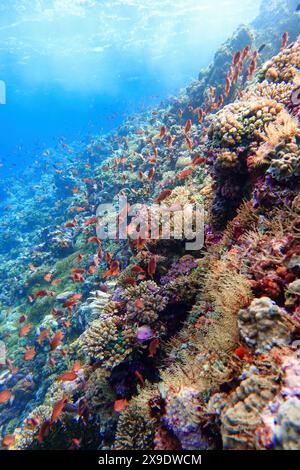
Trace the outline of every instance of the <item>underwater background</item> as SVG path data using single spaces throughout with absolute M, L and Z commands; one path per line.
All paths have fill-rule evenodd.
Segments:
M 0 440 L 2 449 L 118 449 L 192 450 L 215 449 L 299 449 L 300 435 L 299 343 L 300 331 L 299 197 L 300 175 L 299 93 L 300 81 L 300 4 L 295 0 L 140 0 L 11 0 L 0 4 Z M 131 206 L 138 203 L 141 214 L 149 205 L 162 203 L 174 229 L 176 216 L 186 204 L 202 204 L 204 247 L 189 251 L 184 237 L 164 240 L 131 236 L 136 217 L 127 217 L 127 239 L 100 240 L 97 209 L 102 203 L 118 209 L 120 195 L 127 198 L 126 215 L 120 209 L 119 220 L 124 220 Z M 101 223 L 110 221 L 107 213 Z

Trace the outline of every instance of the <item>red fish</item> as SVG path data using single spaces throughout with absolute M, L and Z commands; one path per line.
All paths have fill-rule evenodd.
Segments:
M 40 344 L 48 337 L 50 333 L 50 329 L 45 329 L 47 330 L 44 330 L 40 333 L 38 337 L 37 342 Z
M 79 274 L 83 274 L 85 273 L 85 269 L 81 268 L 73 268 L 75 269 L 71 269 L 70 272 L 72 273 Z
M 75 371 L 74 370 L 72 371 L 67 371 L 61 374 L 57 379 L 57 381 L 69 382 L 72 381 L 76 380 L 78 377 Z
M 98 245 L 99 246 L 101 245 L 101 241 L 95 236 L 91 236 L 93 237 L 88 238 L 87 243 L 92 243 L 96 242 Z
M 161 202 L 170 196 L 172 192 L 170 189 L 166 189 L 160 193 L 156 198 L 154 201 L 155 203 L 159 203 Z
M 187 134 L 188 134 L 188 133 L 190 130 L 192 126 L 192 122 L 190 118 L 188 121 L 187 119 L 187 121 L 184 128 L 184 133 Z
M 144 379 L 140 372 L 136 370 L 134 373 L 137 378 L 141 383 L 142 387 L 144 387 L 145 383 Z
M 241 58 L 241 51 L 237 51 L 234 55 L 232 61 L 232 66 L 235 67 L 237 66 Z
M 152 181 L 155 171 L 154 168 L 151 168 L 148 173 L 147 179 L 149 180 L 147 181 Z
M 23 327 L 19 330 L 19 337 L 23 337 L 27 336 L 30 331 L 32 327 L 29 323 Z
M 10 400 L 12 397 L 13 396 L 11 391 L 7 389 L 0 392 L 0 404 L 3 404 Z
M 46 290 L 42 289 L 44 290 L 39 290 L 32 295 L 36 298 L 39 297 L 43 297 L 49 295 L 49 291 L 47 290 Z
M 289 36 L 288 32 L 284 32 L 281 39 L 281 50 L 283 50 L 286 46 L 288 42 L 289 38 Z
M 64 336 L 64 334 L 63 332 L 59 330 L 53 337 L 50 342 L 51 347 L 51 351 L 53 351 L 57 348 Z
M 128 407 L 129 403 L 126 399 L 118 399 L 120 400 L 116 400 L 114 404 L 114 409 L 116 412 L 120 412 L 124 410 L 127 405 Z
M 167 140 L 167 146 L 168 148 L 172 148 L 174 139 L 172 135 L 170 133 Z
M 137 265 L 132 267 L 132 271 L 136 272 L 137 273 L 144 273 L 144 270 L 139 266 Z
M 86 226 L 94 224 L 97 224 L 98 220 L 98 218 L 96 217 L 92 217 L 90 218 L 83 223 L 86 225 Z
M 182 171 L 177 175 L 179 180 L 182 180 L 186 178 L 192 174 L 193 170 L 191 169 L 187 169 Z
M 2 446 L 8 448 L 8 449 L 14 446 L 16 440 L 14 434 L 7 434 L 9 435 L 4 436 L 2 440 Z
M 158 135 L 161 141 L 164 138 L 167 132 L 167 129 L 165 125 L 163 125 L 160 129 L 159 135 Z
M 63 398 L 56 403 L 53 409 L 52 415 L 50 421 L 50 425 L 54 424 L 58 419 L 61 414 L 62 413 L 65 406 L 68 401 L 68 397 L 65 395 Z
M 148 263 L 147 271 L 148 273 L 151 277 L 155 274 L 156 270 L 156 255 L 152 255 Z
M 103 273 L 102 276 L 104 278 L 106 278 L 116 276 L 120 273 L 119 265 L 119 261 L 114 261 L 110 264 L 110 268 Z
M 30 348 L 31 347 L 27 346 L 25 347 L 26 351 L 23 357 L 25 361 L 29 361 L 33 359 L 35 357 L 36 353 L 35 349 L 34 347 Z
M 153 358 L 156 354 L 157 350 L 159 346 L 159 340 L 158 338 L 154 338 L 150 343 L 149 348 L 149 352 L 148 357 Z
M 185 139 L 188 147 L 191 151 L 193 147 L 193 141 L 186 135 L 185 134 Z

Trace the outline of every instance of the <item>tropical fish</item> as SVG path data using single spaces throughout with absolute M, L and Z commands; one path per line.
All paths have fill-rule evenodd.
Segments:
M 192 174 L 193 170 L 191 169 L 186 169 L 182 171 L 177 175 L 177 176 L 179 180 L 182 180 L 186 178 Z
M 67 371 L 61 374 L 57 379 L 57 381 L 60 381 L 67 382 L 76 380 L 78 377 L 75 371 L 73 370 L 71 371 Z
M 155 273 L 156 269 L 156 255 L 152 255 L 148 263 L 147 271 L 150 276 L 152 277 Z
M 187 121 L 184 128 L 184 133 L 187 134 L 188 134 L 188 133 L 190 130 L 192 126 L 192 122 L 190 118 L 188 121 L 187 119 Z
M 137 370 L 136 369 L 134 373 L 137 378 L 140 382 L 142 386 L 143 388 L 145 384 L 145 383 L 144 379 L 140 372 Z
M 31 324 L 29 323 L 27 324 L 19 330 L 19 336 L 20 338 L 23 337 L 27 336 L 30 331 L 32 328 Z
M 40 333 L 38 337 L 37 341 L 40 345 L 49 335 L 51 330 L 49 329 L 45 329 L 47 330 L 44 330 Z
M 171 195 L 172 191 L 170 189 L 166 189 L 163 191 L 158 195 L 154 201 L 155 203 L 159 203 L 161 202 Z
M 114 404 L 114 409 L 116 412 L 120 412 L 124 410 L 127 405 L 128 407 L 129 403 L 126 399 L 118 399 L 120 400 L 116 400 Z
M 158 338 L 154 338 L 150 343 L 149 348 L 149 352 L 148 357 L 152 358 L 153 357 L 155 356 L 159 345 L 159 340 Z
M 288 42 L 289 38 L 289 36 L 288 32 L 284 32 L 281 39 L 281 50 L 283 50 L 286 46 Z
M 25 353 L 23 357 L 25 361 L 29 361 L 33 359 L 35 357 L 36 353 L 35 349 L 34 347 L 30 348 L 31 347 L 27 346 L 25 348 Z
M 9 434 L 5 436 L 4 436 L 2 440 L 2 446 L 5 447 L 10 448 L 14 446 L 16 440 L 14 434 Z
M 44 280 L 47 282 L 51 282 L 51 281 L 53 274 L 51 273 L 49 273 L 44 276 Z
M 160 129 L 159 135 L 158 136 L 160 139 L 161 140 L 164 138 L 167 132 L 167 129 L 165 125 L 163 125 Z
M 11 391 L 7 389 L 0 392 L 0 404 L 3 404 L 10 400 L 13 396 Z
M 96 217 L 91 217 L 83 223 L 87 226 L 94 224 L 97 224 L 98 220 L 98 218 Z
M 170 134 L 169 133 L 167 140 L 167 146 L 168 148 L 172 148 L 174 139 L 172 135 Z
M 65 406 L 68 401 L 68 397 L 65 395 L 63 398 L 56 403 L 53 409 L 50 421 L 50 425 L 54 424 L 58 419 L 61 414 L 62 413 Z
M 50 342 L 51 350 L 52 351 L 53 351 L 57 348 L 64 336 L 64 334 L 60 329 L 53 337 Z
M 102 277 L 104 278 L 116 276 L 120 273 L 119 265 L 119 261 L 113 261 L 110 265 L 109 269 L 102 273 Z
M 144 270 L 139 266 L 137 265 L 132 267 L 132 271 L 136 272 L 137 273 L 144 273 Z

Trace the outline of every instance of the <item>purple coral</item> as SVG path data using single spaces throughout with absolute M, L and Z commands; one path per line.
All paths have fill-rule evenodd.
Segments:
M 181 258 L 176 262 L 171 265 L 171 267 L 168 272 L 165 276 L 161 277 L 160 281 L 162 285 L 165 285 L 182 275 L 185 275 L 190 273 L 192 269 L 194 269 L 199 266 L 198 265 L 198 261 L 190 255 L 186 255 Z

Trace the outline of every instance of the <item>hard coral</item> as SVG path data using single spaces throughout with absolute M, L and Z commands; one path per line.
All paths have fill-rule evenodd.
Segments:
M 285 319 L 285 312 L 281 309 L 268 297 L 263 297 L 258 299 L 254 299 L 248 308 L 240 310 L 238 314 L 238 325 L 241 336 L 248 346 L 255 348 L 256 352 L 260 353 L 268 351 L 274 346 L 284 346 L 288 343 L 289 337 L 289 328 L 286 320 Z

